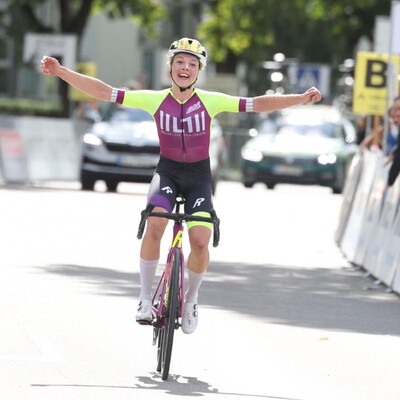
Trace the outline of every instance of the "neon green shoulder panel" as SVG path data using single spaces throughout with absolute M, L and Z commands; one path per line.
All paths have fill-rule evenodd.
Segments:
M 211 118 L 218 114 L 222 112 L 239 112 L 239 104 L 240 98 L 235 96 L 231 96 L 223 93 L 205 91 L 200 89 L 196 89 L 196 93 L 201 100 L 204 104 Z
M 166 97 L 170 91 L 169 89 L 165 89 L 158 91 L 148 90 L 126 91 L 124 97 L 122 105 L 130 107 L 140 108 L 154 115 L 157 110 L 162 102 Z

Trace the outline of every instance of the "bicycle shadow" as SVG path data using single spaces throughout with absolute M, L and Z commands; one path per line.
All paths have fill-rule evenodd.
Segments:
M 190 377 L 179 375 L 170 374 L 169 379 L 165 381 L 162 381 L 158 373 L 150 373 L 150 376 L 142 376 L 136 377 L 141 384 L 136 385 L 139 389 L 158 390 L 170 395 L 189 397 L 200 397 L 213 394 L 216 395 L 233 396 L 277 400 L 301 400 L 292 398 L 271 396 L 258 394 L 251 394 L 227 392 L 222 392 L 205 381 L 202 381 L 195 377 Z
M 169 379 L 165 381 L 161 380 L 160 375 L 151 371 L 148 376 L 137 376 L 136 378 L 139 382 L 132 385 L 126 386 L 86 384 L 53 384 L 37 383 L 29 385 L 36 388 L 63 387 L 93 389 L 115 389 L 150 390 L 152 391 L 157 390 L 168 395 L 186 397 L 202 397 L 208 395 L 219 395 L 246 398 L 254 398 L 274 400 L 302 400 L 297 398 L 280 397 L 257 394 L 252 394 L 228 392 L 222 392 L 208 383 L 195 377 L 190 377 L 179 375 L 170 374 Z
M 148 376 L 139 376 L 135 378 L 141 383 L 135 385 L 141 389 L 159 390 L 167 394 L 179 396 L 189 396 L 198 397 L 210 394 L 217 394 L 219 393 L 218 389 L 214 388 L 208 383 L 200 380 L 194 377 L 186 377 L 179 375 L 170 374 L 169 378 L 165 381 L 161 380 L 160 375 L 156 373 L 150 372 Z

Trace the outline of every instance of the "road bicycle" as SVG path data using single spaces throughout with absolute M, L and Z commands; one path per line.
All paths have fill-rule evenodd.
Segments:
M 181 207 L 185 202 L 184 197 L 180 195 L 176 197 L 175 212 L 170 213 L 164 212 L 154 212 L 154 205 L 150 204 L 141 213 L 141 219 L 138 230 L 137 238 L 141 240 L 144 230 L 146 221 L 148 217 L 156 217 L 165 218 L 174 221 L 173 230 L 173 238 L 168 254 L 165 268 L 160 278 L 152 298 L 152 321 L 141 323 L 153 326 L 153 345 L 157 345 L 157 372 L 161 372 L 161 377 L 164 381 L 168 378 L 170 366 L 174 335 L 174 331 L 180 327 L 183 316 L 184 308 L 184 279 L 185 281 L 184 256 L 182 242 L 184 229 L 183 222 L 196 221 L 213 223 L 213 246 L 217 248 L 219 241 L 219 220 L 214 210 L 210 213 L 210 217 L 201 217 L 179 212 Z

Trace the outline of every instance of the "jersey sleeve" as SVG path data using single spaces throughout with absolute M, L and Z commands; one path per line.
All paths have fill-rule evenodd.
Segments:
M 200 98 L 206 106 L 208 112 L 212 118 L 216 115 L 222 112 L 230 112 L 234 113 L 243 112 L 253 112 L 253 98 L 244 98 L 235 96 L 231 96 L 223 93 L 215 92 L 209 92 L 197 89 L 196 92 Z
M 115 102 L 124 106 L 142 109 L 154 115 L 158 108 L 160 104 L 168 94 L 167 90 L 158 91 L 146 90 L 142 90 L 128 91 L 117 89 L 115 98 Z

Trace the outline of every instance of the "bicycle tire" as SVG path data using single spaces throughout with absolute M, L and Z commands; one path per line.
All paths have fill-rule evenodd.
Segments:
M 156 310 L 157 320 L 153 325 L 153 345 L 157 345 L 157 369 L 156 367 L 157 372 L 161 372 L 161 353 L 163 342 L 164 334 L 163 336 L 164 330 L 165 329 L 161 329 L 159 324 L 160 320 L 158 316 L 159 308 L 160 307 L 162 307 L 160 303 L 161 303 L 160 298 L 161 300 L 161 290 L 159 287 L 157 297 L 158 297 L 158 301 L 154 306 Z
M 173 343 L 174 333 L 179 310 L 179 283 L 181 260 L 181 255 L 179 251 L 175 250 L 172 256 L 171 261 L 172 270 L 169 285 L 169 290 L 167 311 L 165 317 L 165 325 L 162 333 L 161 358 L 161 376 L 162 380 L 166 380 L 168 378 L 171 359 Z
M 161 372 L 162 358 L 162 352 L 164 337 L 164 329 L 159 329 L 157 343 L 157 369 L 156 367 L 157 372 Z

